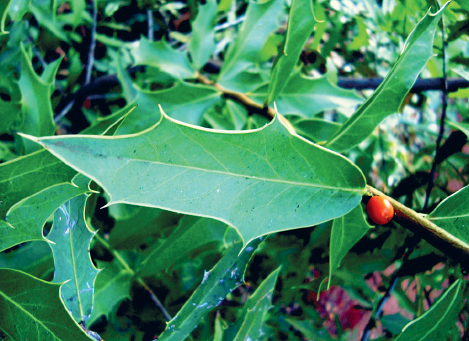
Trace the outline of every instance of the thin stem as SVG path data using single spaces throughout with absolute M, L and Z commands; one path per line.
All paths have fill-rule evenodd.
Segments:
M 152 9 L 148 9 L 147 12 L 147 19 L 148 29 L 147 36 L 149 41 L 154 41 L 154 24 L 153 15 L 153 11 Z
M 89 48 L 88 59 L 86 70 L 85 84 L 88 84 L 91 80 L 92 71 L 93 67 L 95 53 L 96 41 L 97 16 L 97 14 L 96 1 L 92 0 L 88 0 L 91 5 L 92 22 L 91 29 L 91 39 Z
M 436 173 L 436 169 L 438 157 L 440 151 L 440 147 L 444 132 L 445 125 L 445 121 L 447 109 L 447 103 L 448 91 L 447 76 L 446 53 L 447 43 L 445 37 L 445 30 L 444 15 L 441 19 L 442 49 L 442 68 L 443 72 L 444 86 L 442 94 L 442 112 L 440 120 L 439 134 L 437 138 L 436 145 L 436 151 L 430 174 L 431 174 L 427 188 L 423 212 L 426 211 L 429 203 L 430 195 L 434 185 L 434 178 Z

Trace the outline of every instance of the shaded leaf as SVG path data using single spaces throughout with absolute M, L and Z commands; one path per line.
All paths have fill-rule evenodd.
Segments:
M 215 33 L 214 28 L 216 23 L 217 3 L 215 0 L 207 0 L 204 5 L 200 5 L 197 16 L 192 23 L 192 34 L 188 46 L 195 69 L 199 70 L 205 65 L 215 50 Z
M 4 218 L 7 211 L 20 200 L 30 196 L 44 189 L 57 184 L 71 181 L 76 171 L 62 162 L 45 150 L 43 150 L 18 158 L 0 165 L 0 220 Z
M 138 271 L 138 275 L 143 276 L 153 275 L 158 273 L 164 271 L 176 263 L 184 259 L 190 259 L 190 253 L 203 246 L 209 244 L 223 244 L 225 232 L 227 225 L 219 221 L 206 218 L 191 216 L 186 216 L 181 219 L 179 226 L 172 232 L 170 237 L 160 246 L 155 249 L 148 255 L 145 258 L 140 265 Z
M 235 42 L 230 45 L 217 82 L 224 87 L 234 90 L 231 86 L 237 81 L 230 81 L 233 77 L 243 72 L 258 61 L 260 52 L 270 34 L 279 26 L 277 18 L 281 12 L 283 5 L 283 1 L 279 0 L 270 0 L 259 2 L 251 0 L 247 9 L 245 18 Z
M 132 278 L 134 273 L 128 269 L 123 268 L 123 267 L 116 258 L 112 263 L 98 262 L 98 267 L 102 269 L 97 276 L 95 283 L 94 301 L 92 313 L 87 321 L 87 325 L 92 325 L 100 316 L 105 315 L 109 320 L 110 313 L 112 312 L 116 305 L 127 298 L 130 298 L 130 287 Z
M 278 117 L 262 129 L 246 132 L 213 131 L 175 122 L 164 115 L 159 123 L 151 129 L 135 135 L 118 137 L 68 136 L 64 137 L 30 138 L 42 144 L 60 158 L 100 184 L 110 195 L 111 203 L 130 203 L 138 205 L 157 207 L 178 212 L 209 217 L 224 221 L 238 230 L 245 243 L 259 236 L 273 232 L 314 225 L 343 215 L 358 205 L 364 192 L 365 180 L 360 170 L 344 157 L 317 146 L 295 135 L 291 135 Z
M 465 282 L 459 279 L 453 283 L 430 309 L 417 319 L 407 324 L 396 339 L 396 341 L 408 341 L 439 340 L 443 340 L 450 329 L 450 327 L 456 323 L 458 315 L 462 306 L 462 301 L 465 284 Z
M 257 289 L 248 299 L 245 304 L 241 313 L 236 322 L 225 331 L 223 336 L 225 340 L 241 341 L 250 340 L 259 340 L 263 334 L 262 327 L 267 313 L 271 306 L 272 296 L 280 269 L 278 268 L 269 274 L 269 275 L 260 285 Z
M 152 42 L 143 36 L 138 42 L 131 44 L 131 54 L 134 59 L 134 65 L 146 65 L 156 67 L 162 71 L 176 78 L 182 79 L 193 78 L 195 75 L 195 71 L 189 61 L 185 53 L 172 49 L 164 39 L 157 42 Z
M 339 267 L 342 260 L 353 246 L 369 231 L 370 227 L 367 223 L 364 217 L 361 205 L 359 205 L 345 215 L 334 220 L 332 225 L 330 245 L 329 254 L 330 252 L 329 271 L 329 276 L 332 276 L 335 270 Z M 328 283 L 328 289 L 330 286 L 331 280 Z
M 469 201 L 469 186 L 467 186 L 440 202 L 436 208 L 426 217 L 437 225 L 465 243 L 469 245 L 469 211 L 468 207 Z
M 292 124 L 296 131 L 299 135 L 304 137 L 315 143 L 322 141 L 326 141 L 328 139 L 342 126 L 338 123 L 324 120 L 325 119 L 313 118 L 310 119 L 303 119 L 296 121 Z
M 413 85 L 419 74 L 433 54 L 433 43 L 436 27 L 441 16 L 448 4 L 448 2 L 441 10 L 434 14 L 429 11 L 425 17 L 419 22 L 409 36 L 398 60 L 381 84 L 357 111 L 345 122 L 340 130 L 327 142 L 326 147 L 337 151 L 342 151 L 347 150 L 361 142 L 368 137 L 383 119 L 392 114 L 397 113 L 401 103 Z
M 260 240 L 255 240 L 246 248 L 240 253 L 242 249 L 242 243 L 236 243 L 229 249 L 221 260 L 209 271 L 205 273 L 203 281 L 191 297 L 184 305 L 178 313 L 168 324 L 164 332 L 159 336 L 158 340 L 172 340 L 177 341 L 184 340 L 210 311 L 215 307 L 221 304 L 226 295 L 238 286 L 242 284 L 245 270 L 248 262 L 251 257 L 253 252 L 261 242 Z
M 66 311 L 59 297 L 61 284 L 50 283 L 37 279 L 29 275 L 16 270 L 6 269 L 0 269 L 0 312 L 0 331 L 7 340 L 43 340 L 47 341 L 52 340 L 60 341 L 65 340 L 91 340 Z
M 54 269 L 53 258 L 50 248 L 46 242 L 38 242 L 34 241 L 22 245 L 18 249 L 13 251 L 0 253 L 0 268 L 7 268 L 19 270 L 41 279 L 46 279 L 47 276 L 52 274 Z
M 284 115 L 296 115 L 309 118 L 322 111 L 342 107 L 353 107 L 361 103 L 362 99 L 354 91 L 342 89 L 330 83 L 326 77 L 314 78 L 307 77 L 298 72 L 290 77 L 287 83 L 275 101 L 278 112 Z M 264 101 L 268 94 L 268 83 L 257 89 L 254 92 L 246 94 L 252 99 L 260 104 Z
M 43 227 L 46 221 L 53 212 L 61 205 L 68 200 L 83 193 L 89 192 L 88 188 L 79 187 L 70 183 L 63 183 L 45 189 L 33 195 L 22 200 L 11 207 L 7 214 L 6 221 L 0 221 L 0 251 L 26 241 L 37 240 L 44 240 L 43 233 Z
M 269 84 L 268 93 L 265 103 L 268 104 L 275 100 L 286 84 L 292 71 L 298 62 L 302 50 L 306 42 L 310 36 L 314 28 L 316 21 L 314 17 L 314 12 L 312 0 L 293 0 L 291 5 L 288 22 L 287 31 L 285 36 L 285 40 L 275 61 L 271 75 Z
M 18 82 L 22 97 L 21 102 L 21 114 L 23 118 L 23 123 L 18 130 L 24 133 L 39 136 L 43 136 L 54 135 L 56 126 L 53 120 L 53 112 L 50 98 L 51 98 L 53 87 L 53 79 L 49 78 L 47 82 L 43 80 L 37 75 L 32 66 L 30 59 L 27 54 L 23 45 L 21 45 L 21 75 Z M 26 153 L 30 153 L 39 149 L 37 145 L 33 144 L 26 139 L 24 142 Z M 54 70 L 51 74 L 55 75 L 59 65 L 60 60 L 54 64 Z
M 76 197 L 66 202 L 57 209 L 54 215 L 54 220 L 51 232 L 47 237 L 52 243 L 49 244 L 53 252 L 55 268 L 53 282 L 58 283 L 66 282 L 61 286 L 61 297 L 70 313 L 76 322 L 85 322 L 91 313 L 93 305 L 94 284 L 98 271 L 94 266 L 91 260 L 89 253 L 90 242 L 94 235 L 86 226 L 84 213 L 87 195 L 83 194 Z
M 110 214 L 116 219 L 116 223 L 112 229 L 110 235 L 109 242 L 112 247 L 116 249 L 121 249 L 130 250 L 134 249 L 143 243 L 145 239 L 153 237 L 158 231 L 164 227 L 172 226 L 176 227 L 181 216 L 176 213 L 155 208 L 121 204 L 117 204 L 109 207 Z
M 204 112 L 217 103 L 221 101 L 221 92 L 213 87 L 203 85 L 180 82 L 177 83 L 171 88 L 158 91 L 149 91 L 140 89 L 137 85 L 134 85 L 130 77 L 126 71 L 119 68 L 118 75 L 120 81 L 124 89 L 124 95 L 126 99 L 132 106 L 136 104 L 138 105 L 125 119 L 118 128 L 116 135 L 135 133 L 139 132 L 152 126 L 160 119 L 160 112 L 156 109 L 160 104 L 171 117 L 184 122 L 194 124 L 201 124 Z

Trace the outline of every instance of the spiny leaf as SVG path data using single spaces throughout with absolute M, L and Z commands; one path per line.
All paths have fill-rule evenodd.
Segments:
M 103 269 L 99 273 L 96 279 L 95 284 L 94 301 L 92 314 L 87 321 L 87 325 L 91 326 L 102 315 L 109 317 L 116 305 L 125 299 L 130 297 L 130 287 L 134 272 L 124 268 L 116 258 L 112 263 L 98 262 L 98 267 Z
M 197 70 L 201 69 L 207 62 L 215 50 L 215 34 L 214 27 L 216 23 L 217 3 L 215 0 L 209 0 L 199 7 L 198 14 L 192 24 L 192 35 L 188 45 L 191 56 L 194 66 Z
M 332 276 L 335 270 L 339 267 L 342 260 L 353 246 L 369 231 L 370 227 L 364 218 L 362 209 L 360 205 L 359 205 L 347 214 L 339 218 L 335 219 L 332 225 L 330 247 L 329 276 Z M 328 282 L 328 288 L 330 287 L 331 279 Z
M 50 283 L 40 280 L 29 275 L 16 270 L 6 269 L 0 269 L 0 321 L 0 333 L 8 340 L 34 340 L 57 341 L 69 340 L 86 341 L 92 340 L 72 319 L 65 309 L 59 297 L 61 284 Z
M 251 0 L 248 7 L 245 20 L 234 43 L 231 44 L 226 55 L 225 61 L 219 75 L 218 83 L 227 88 L 235 90 L 232 86 L 236 86 L 236 82 L 230 82 L 232 78 L 241 73 L 254 64 L 258 63 L 259 54 L 268 37 L 279 25 L 277 18 L 282 9 L 283 1 L 279 0 L 269 0 L 261 2 Z
M 269 104 L 275 99 L 285 86 L 292 71 L 298 62 L 302 50 L 306 42 L 310 36 L 314 28 L 316 21 L 314 17 L 314 12 L 312 0 L 293 0 L 291 5 L 287 29 L 286 36 L 274 65 L 270 79 L 268 93 L 265 103 Z
M 31 196 L 24 199 L 16 204 L 8 211 L 6 221 L 0 221 L 0 251 L 26 241 L 37 240 L 45 241 L 43 234 L 43 226 L 48 218 L 58 207 L 71 198 L 90 191 L 87 187 L 82 187 L 69 183 L 63 183 L 45 189 Z
M 275 101 L 278 111 L 285 115 L 297 115 L 310 118 L 324 110 L 333 109 L 341 107 L 353 107 L 361 103 L 362 99 L 353 91 L 339 88 L 331 84 L 326 77 L 316 78 L 312 78 L 302 75 L 299 71 L 290 76 L 285 86 Z M 260 87 L 253 92 L 246 94 L 255 101 L 261 104 L 268 95 L 269 85 L 267 84 Z
M 407 324 L 396 339 L 396 341 L 403 341 L 444 340 L 447 333 L 451 325 L 455 323 L 458 315 L 462 306 L 462 301 L 465 284 L 466 283 L 459 278 L 455 283 L 454 282 L 430 309 L 417 319 Z
M 0 219 L 4 219 L 6 212 L 15 204 L 19 201 L 51 186 L 61 183 L 69 182 L 77 172 L 59 160 L 46 150 L 42 150 L 4 163 L 0 165 Z
M 291 135 L 278 117 L 261 129 L 244 132 L 218 131 L 191 126 L 176 122 L 164 115 L 156 126 L 139 134 L 117 137 L 76 136 L 36 138 L 30 137 L 44 146 L 65 162 L 99 183 L 110 195 L 111 203 L 126 203 L 156 207 L 189 214 L 210 217 L 226 222 L 238 230 L 245 243 L 259 236 L 274 232 L 314 225 L 343 215 L 358 205 L 364 192 L 365 180 L 360 170 L 344 157 L 317 146 L 295 135 Z
M 54 214 L 54 222 L 51 231 L 47 237 L 53 243 L 49 244 L 53 252 L 55 268 L 53 282 L 58 283 L 66 282 L 61 289 L 61 296 L 67 308 L 76 322 L 84 322 L 92 312 L 94 289 L 94 284 L 98 271 L 94 266 L 91 260 L 89 253 L 90 242 L 94 235 L 88 228 L 85 222 L 84 211 L 87 195 L 83 194 L 68 201 L 59 207 Z
M 224 332 L 224 340 L 242 341 L 249 340 L 259 340 L 263 334 L 262 327 L 266 315 L 271 306 L 272 296 L 280 269 L 278 268 L 269 274 L 269 275 L 246 302 L 242 311 L 236 322 Z
M 419 74 L 433 54 L 433 43 L 436 26 L 449 2 L 441 10 L 434 14 L 429 11 L 425 17 L 420 21 L 409 36 L 399 59 L 383 81 L 373 94 L 343 125 L 341 129 L 327 142 L 326 147 L 330 148 L 337 151 L 344 151 L 358 144 L 368 137 L 380 122 L 388 116 L 397 112 L 402 101 L 413 85 Z
M 469 186 L 467 186 L 442 201 L 427 217 L 429 219 L 440 227 L 465 243 L 469 245 L 469 211 L 468 207 L 469 199 Z
M 147 65 L 159 68 L 162 71 L 167 73 L 176 78 L 182 79 L 193 78 L 195 75 L 195 71 L 191 65 L 185 53 L 172 49 L 164 39 L 157 42 L 152 42 L 143 36 L 138 42 L 132 44 L 131 54 L 133 57 L 136 65 Z
M 175 341 L 184 340 L 210 311 L 221 303 L 226 295 L 242 283 L 246 266 L 254 251 L 260 243 L 260 240 L 255 240 L 246 248 L 240 253 L 242 247 L 242 243 L 236 243 L 229 249 L 221 260 L 209 271 L 205 273 L 203 280 L 201 284 L 173 319 L 168 324 L 165 330 L 158 340 L 170 341 Z

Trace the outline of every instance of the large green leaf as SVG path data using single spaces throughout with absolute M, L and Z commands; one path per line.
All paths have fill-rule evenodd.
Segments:
M 365 190 L 365 180 L 360 170 L 344 157 L 313 144 L 289 132 L 278 117 L 261 129 L 243 132 L 213 131 L 176 122 L 163 114 L 161 121 L 151 129 L 135 135 L 115 137 L 78 136 L 31 138 L 44 146 L 65 162 L 94 180 L 109 193 L 111 200 L 109 204 L 124 203 L 156 207 L 189 214 L 210 217 L 224 221 L 238 230 L 245 243 L 259 236 L 274 232 L 314 225 L 343 215 L 358 205 Z
M 221 92 L 213 87 L 198 84 L 194 84 L 183 82 L 178 82 L 172 87 L 168 89 L 157 91 L 151 91 L 143 90 L 133 83 L 127 72 L 121 68 L 118 69 L 118 77 L 124 89 L 124 95 L 127 101 L 133 105 L 138 105 L 125 119 L 118 128 L 116 135 L 126 134 L 139 132 L 154 125 L 160 118 L 160 113 L 156 109 L 160 104 L 171 117 L 184 122 L 198 125 L 202 123 L 202 118 L 205 111 L 217 103 L 221 101 Z
M 190 253 L 203 246 L 209 244 L 223 244 L 225 231 L 227 226 L 223 223 L 212 219 L 190 216 L 187 216 L 180 220 L 179 226 L 174 230 L 169 238 L 161 245 L 148 254 L 142 262 L 138 270 L 138 275 L 143 276 L 147 276 L 155 274 L 159 272 L 164 271 L 176 263 L 184 259 L 190 259 Z
M 70 181 L 77 172 L 62 162 L 45 150 L 42 150 L 37 152 L 18 158 L 0 165 L 0 219 L 3 220 L 7 211 L 15 204 L 19 201 L 36 193 L 44 189 L 57 184 Z
M 6 269 L 0 269 L 0 334 L 7 340 L 42 340 L 47 341 L 51 340 L 58 341 L 68 340 L 87 341 L 91 340 L 66 311 L 60 299 L 60 284 L 50 283 L 40 280 L 29 275 L 16 270 Z
M 361 103 L 362 99 L 353 91 L 339 88 L 331 84 L 326 77 L 316 78 L 314 79 L 303 75 L 298 72 L 290 77 L 287 83 L 275 101 L 278 111 L 284 115 L 297 115 L 309 118 L 322 111 L 342 107 L 353 107 Z M 257 89 L 252 93 L 246 94 L 253 100 L 261 104 L 268 95 L 268 83 Z
M 335 270 L 339 267 L 342 260 L 353 246 L 369 231 L 370 227 L 367 223 L 364 217 L 361 205 L 359 205 L 347 214 L 334 220 L 332 227 L 331 234 L 330 247 L 329 276 L 332 276 Z M 328 288 L 329 288 L 331 282 L 329 279 Z
M 111 263 L 98 262 L 98 267 L 103 268 L 99 273 L 95 282 L 95 286 L 93 310 L 91 315 L 87 321 L 87 325 L 91 326 L 102 314 L 108 318 L 116 305 L 125 299 L 130 297 L 130 289 L 131 281 L 134 275 L 133 271 L 124 268 L 118 260 L 114 259 L 115 260 Z
M 419 22 L 408 38 L 404 48 L 398 60 L 381 84 L 359 109 L 345 122 L 340 130 L 327 142 L 326 147 L 339 151 L 344 151 L 358 144 L 368 137 L 380 122 L 388 116 L 397 112 L 402 101 L 413 85 L 419 74 L 433 54 L 433 44 L 436 27 L 448 2 L 441 10 L 434 14 L 429 11 L 425 17 Z
M 248 7 L 245 18 L 235 42 L 231 44 L 229 48 L 219 76 L 218 83 L 227 88 L 232 89 L 233 82 L 230 80 L 235 76 L 241 73 L 258 62 L 260 52 L 270 34 L 280 25 L 277 19 L 282 10 L 283 4 L 283 0 L 267 0 L 262 2 L 258 2 L 251 0 Z
M 246 302 L 240 315 L 235 323 L 224 332 L 223 339 L 227 341 L 232 341 L 259 340 L 263 334 L 262 327 L 267 313 L 271 306 L 272 296 L 280 269 L 279 268 L 269 274 L 269 275 Z
M 226 295 L 238 286 L 242 284 L 246 266 L 254 251 L 262 241 L 256 239 L 246 248 L 240 253 L 242 247 L 242 243 L 236 243 L 229 249 L 221 260 L 209 271 L 204 274 L 203 281 L 191 297 L 184 305 L 178 313 L 168 324 L 165 330 L 158 340 L 170 341 L 177 341 L 184 340 L 210 311 L 215 307 L 221 304 Z
M 333 122 L 318 118 L 311 118 L 309 119 L 301 119 L 292 123 L 295 130 L 299 135 L 304 137 L 315 143 L 322 141 L 326 141 L 328 139 L 339 129 L 341 125 L 339 123 Z
M 63 183 L 52 186 L 24 199 L 16 204 L 9 210 L 5 219 L 6 221 L 0 220 L 0 251 L 26 241 L 39 240 L 44 240 L 43 233 L 43 227 L 46 221 L 53 212 L 61 205 L 68 200 L 83 193 L 89 192 L 89 188 L 79 187 L 71 183 Z
M 30 59 L 27 54 L 23 45 L 21 45 L 21 76 L 18 83 L 20 88 L 22 98 L 21 101 L 21 114 L 23 119 L 23 123 L 19 131 L 28 134 L 32 134 L 36 136 L 43 136 L 54 135 L 56 127 L 53 120 L 53 112 L 50 98 L 51 98 L 53 87 L 53 77 L 49 77 L 46 81 L 37 75 L 32 66 Z M 39 149 L 37 145 L 33 144 L 29 141 L 24 141 L 26 153 L 30 153 Z M 53 64 L 54 68 L 54 77 L 58 68 L 60 60 Z
M 27 273 L 38 278 L 44 279 L 48 276 L 52 274 L 54 269 L 53 258 L 50 248 L 46 242 L 41 242 L 33 241 L 21 245 L 17 250 L 13 250 L 9 252 L 0 252 L 0 268 L 7 268 L 19 270 Z
M 52 242 L 49 244 L 53 252 L 55 268 L 53 282 L 58 283 L 67 282 L 62 285 L 61 292 L 61 296 L 67 308 L 76 322 L 85 322 L 92 312 L 94 289 L 94 284 L 98 271 L 94 266 L 91 260 L 89 253 L 90 242 L 94 235 L 86 226 L 84 212 L 87 196 L 88 195 L 84 194 L 76 197 L 66 202 L 57 209 L 54 215 L 54 220 L 51 232 L 46 238 Z
M 147 65 L 155 67 L 168 74 L 176 78 L 183 79 L 191 78 L 195 77 L 195 71 L 189 61 L 186 54 L 183 52 L 178 51 L 171 48 L 164 39 L 157 42 L 152 42 L 143 36 L 139 41 L 131 44 L 131 54 L 134 59 L 134 65 Z
M 216 23 L 217 3 L 215 0 L 209 0 L 205 2 L 205 4 L 200 6 L 198 12 L 197 16 L 192 23 L 192 35 L 188 45 L 194 67 L 198 70 L 202 68 L 207 62 L 215 50 L 215 33 L 214 28 Z
M 459 278 L 438 300 L 430 309 L 417 319 L 407 324 L 396 339 L 396 341 L 403 341 L 444 340 L 451 326 L 455 324 L 458 315 L 462 306 L 462 302 L 465 284 L 466 283 Z
M 312 0 L 293 0 L 291 5 L 286 35 L 285 40 L 274 64 L 269 84 L 268 95 L 265 102 L 268 104 L 275 100 L 286 84 L 292 71 L 298 62 L 302 50 L 306 42 L 310 36 L 314 28 L 316 21 L 314 17 L 314 12 Z
M 427 216 L 427 218 L 460 240 L 469 245 L 469 186 L 467 186 L 445 199 Z

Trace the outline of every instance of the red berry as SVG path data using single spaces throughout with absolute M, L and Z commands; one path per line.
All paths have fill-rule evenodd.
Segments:
M 378 196 L 374 196 L 368 201 L 367 205 L 366 210 L 370 218 L 377 224 L 383 225 L 391 221 L 394 215 L 394 209 L 391 203 L 386 199 L 382 197 Z
M 91 100 L 87 99 L 85 99 L 82 106 L 87 109 L 89 109 L 91 106 Z

